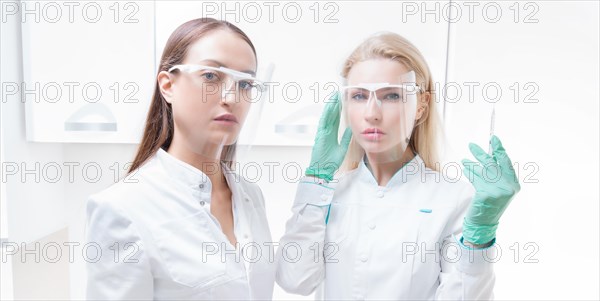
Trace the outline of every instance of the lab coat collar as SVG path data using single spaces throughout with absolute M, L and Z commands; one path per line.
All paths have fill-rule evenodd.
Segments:
M 209 203 L 211 199 L 210 197 L 212 190 L 212 184 L 208 176 L 199 169 L 185 162 L 178 159 L 167 152 L 160 147 L 156 154 L 157 159 L 158 159 L 163 167 L 167 172 L 168 176 L 177 181 L 192 189 L 196 192 L 205 197 L 204 201 Z M 232 193 L 232 202 L 239 203 L 234 201 L 239 198 L 249 198 L 248 194 L 242 188 L 240 184 L 241 177 L 228 167 L 225 163 L 221 163 L 220 165 L 225 178 Z
M 177 181 L 197 191 L 210 193 L 212 189 L 212 183 L 207 175 L 199 169 L 183 161 L 178 159 L 167 152 L 160 147 L 156 154 L 156 156 L 165 170 L 167 171 L 167 175 Z
M 395 173 L 385 186 L 386 188 L 391 187 L 403 185 L 412 179 L 420 177 L 421 174 L 425 168 L 425 164 L 421 157 L 417 153 L 412 160 L 407 163 L 399 170 Z M 358 175 L 361 181 L 370 185 L 379 186 L 376 180 L 364 161 L 365 160 L 361 160 L 358 167 Z

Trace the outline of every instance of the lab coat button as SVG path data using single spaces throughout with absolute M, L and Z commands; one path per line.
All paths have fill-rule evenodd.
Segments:
M 199 202 L 201 206 L 204 206 L 206 202 L 202 200 L 202 201 Z
M 368 227 L 372 230 L 376 228 L 376 227 L 375 223 L 371 222 L 368 224 Z
M 368 261 L 368 257 L 363 255 L 364 256 L 361 256 L 360 260 L 363 262 L 367 262 Z
M 206 184 L 201 183 L 203 184 L 199 184 L 199 188 L 202 189 L 204 189 L 205 185 Z
M 377 191 L 376 195 L 378 198 L 382 198 L 384 196 L 384 192 L 380 190 L 378 191 Z
M 321 199 L 324 201 L 325 201 L 329 198 L 328 197 L 326 194 L 322 194 L 324 195 L 321 195 Z

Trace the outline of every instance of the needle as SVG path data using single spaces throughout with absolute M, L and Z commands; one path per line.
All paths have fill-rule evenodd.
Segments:
M 492 148 L 491 139 L 494 134 L 495 115 L 495 105 L 494 105 L 492 110 L 491 117 L 490 129 L 489 144 L 488 154 L 491 156 L 492 156 Z

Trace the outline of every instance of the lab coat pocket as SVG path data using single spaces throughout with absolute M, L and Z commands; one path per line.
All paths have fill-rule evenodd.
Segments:
M 157 248 L 171 277 L 173 281 L 189 287 L 196 287 L 201 286 L 207 288 L 215 286 L 226 272 L 226 262 L 221 257 L 220 248 L 226 246 L 215 232 L 214 225 L 209 221 L 210 217 L 204 211 L 191 216 L 165 223 L 155 228 L 152 234 L 156 237 Z

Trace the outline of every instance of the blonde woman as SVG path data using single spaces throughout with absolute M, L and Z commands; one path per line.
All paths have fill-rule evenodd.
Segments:
M 323 299 L 493 299 L 495 246 L 495 233 L 500 217 L 513 197 L 521 189 L 511 163 L 499 140 L 494 136 L 491 141 L 493 153 L 489 156 L 478 145 L 470 144 L 470 150 L 479 162 L 463 160 L 464 172 L 469 181 L 451 179 L 439 172 L 436 137 L 439 133 L 432 78 L 424 58 L 414 45 L 397 34 L 383 33 L 371 37 L 358 46 L 346 61 L 342 74 L 346 82 L 332 102 L 328 103 L 322 116 L 312 153 L 311 164 L 300 184 L 292 210 L 294 214 L 288 222 L 278 250 L 277 283 L 288 292 L 307 295 L 317 290 Z M 338 144 L 337 138 L 341 115 L 349 126 Z M 342 163 L 349 169 L 334 185 L 332 177 Z

